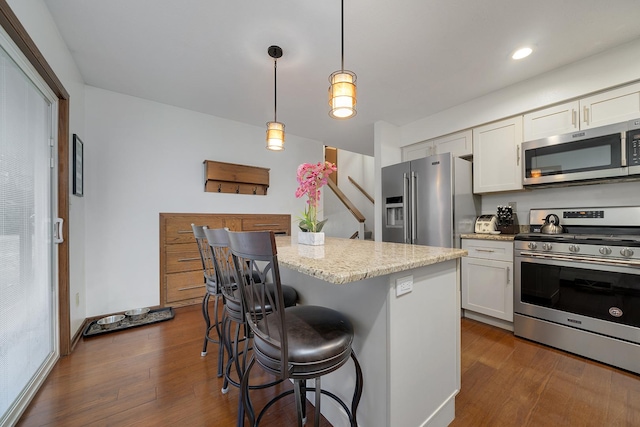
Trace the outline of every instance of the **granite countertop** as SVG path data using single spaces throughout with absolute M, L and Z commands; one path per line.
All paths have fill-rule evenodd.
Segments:
M 278 261 L 281 266 L 336 284 L 342 284 L 402 271 L 459 258 L 468 255 L 466 250 L 374 241 L 326 237 L 324 245 L 318 246 L 300 245 L 289 236 L 276 236 L 276 241 L 278 253 Z
M 473 239 L 484 240 L 505 241 L 513 241 L 516 235 L 514 234 L 490 234 L 474 233 L 469 234 L 462 234 L 459 236 L 463 239 Z

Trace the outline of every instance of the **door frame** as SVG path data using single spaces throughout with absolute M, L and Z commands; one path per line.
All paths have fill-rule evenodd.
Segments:
M 9 36 L 58 98 L 58 186 L 57 190 L 58 210 L 58 217 L 62 218 L 68 227 L 63 227 L 63 242 L 58 245 L 58 299 L 59 333 L 59 352 L 61 356 L 69 355 L 72 348 L 72 340 L 70 328 L 70 311 L 69 288 L 70 275 L 69 242 L 69 124 L 69 94 L 56 75 L 5 0 L 0 0 L 0 24 Z

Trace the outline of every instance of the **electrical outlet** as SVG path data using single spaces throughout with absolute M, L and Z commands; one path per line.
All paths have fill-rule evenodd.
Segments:
M 413 276 L 408 276 L 396 279 L 396 295 L 397 297 L 403 295 L 412 291 L 413 289 Z
M 80 295 L 78 291 L 75 295 L 75 305 L 78 306 L 79 306 L 80 302 Z

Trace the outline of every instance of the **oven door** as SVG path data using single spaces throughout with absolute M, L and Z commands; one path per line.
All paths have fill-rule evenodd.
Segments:
M 532 253 L 524 251 L 515 255 L 515 267 L 514 312 L 525 315 L 633 342 L 640 343 L 640 264 L 636 265 L 637 261 L 618 260 L 616 265 L 600 262 L 594 259 L 581 259 L 563 255 L 554 256 L 547 254 Z
M 619 177 L 628 175 L 627 160 L 626 132 L 621 125 L 612 125 L 580 132 L 553 137 L 523 143 L 523 185 L 549 184 L 572 181 Z

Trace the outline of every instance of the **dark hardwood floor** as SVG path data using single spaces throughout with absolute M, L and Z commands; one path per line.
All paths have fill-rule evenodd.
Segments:
M 227 395 L 221 394 L 222 381 L 216 375 L 217 367 L 215 346 L 211 346 L 206 357 L 200 356 L 204 323 L 198 307 L 178 308 L 174 320 L 82 340 L 71 355 L 60 360 L 20 420 L 18 426 L 235 426 L 238 390 L 232 387 Z M 514 337 L 512 333 L 467 319 L 462 319 L 462 389 L 456 400 L 456 418 L 451 425 L 455 427 L 468 426 L 640 426 L 640 376 L 629 373 Z M 295 409 L 291 397 L 273 406 L 261 426 L 295 426 Z M 274 390 L 252 392 L 258 407 Z M 312 425 L 312 408 L 310 404 L 308 425 Z M 321 426 L 330 425 L 323 418 Z
M 462 353 L 462 388 L 456 399 L 456 417 L 451 427 L 490 426 L 555 427 L 559 426 L 586 427 L 640 426 L 640 376 L 522 339 L 514 337 L 512 333 L 463 318 L 461 339 Z

